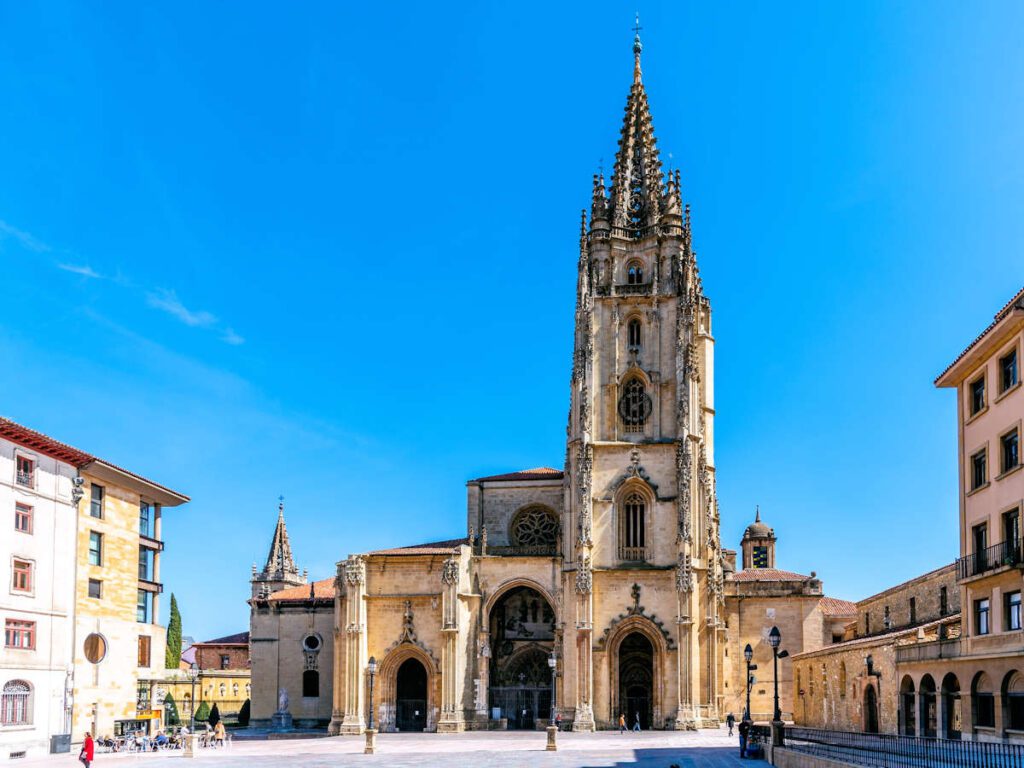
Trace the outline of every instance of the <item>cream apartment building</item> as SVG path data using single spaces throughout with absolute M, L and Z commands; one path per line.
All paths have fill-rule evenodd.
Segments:
M 89 458 L 70 447 L 38 440 L 32 432 L 0 418 L 0 564 L 4 576 L 0 589 L 0 619 L 5 629 L 0 655 L 0 760 L 48 753 L 52 736 L 69 733 L 71 697 L 70 691 L 74 609 L 76 498 L 76 466 Z

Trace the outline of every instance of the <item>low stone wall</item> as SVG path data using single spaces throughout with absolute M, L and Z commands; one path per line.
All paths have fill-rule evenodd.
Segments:
M 771 762 L 777 768 L 849 768 L 853 764 L 780 747 L 772 749 Z

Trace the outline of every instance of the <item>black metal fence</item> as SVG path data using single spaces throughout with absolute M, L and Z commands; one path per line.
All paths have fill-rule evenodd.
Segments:
M 1005 541 L 967 555 L 958 560 L 959 579 L 965 579 L 1007 566 L 1021 565 L 1021 544 L 1017 541 Z
M 877 768 L 1024 768 L 1024 745 L 849 732 L 831 731 L 797 727 L 785 727 L 783 740 L 785 748 L 853 764 Z

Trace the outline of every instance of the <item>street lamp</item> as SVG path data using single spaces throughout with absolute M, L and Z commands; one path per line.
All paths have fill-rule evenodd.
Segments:
M 749 722 L 752 720 L 751 715 L 751 706 L 750 704 L 751 690 L 753 683 L 752 671 L 758 668 L 756 664 L 751 664 L 753 656 L 753 647 L 748 643 L 745 648 L 743 653 L 746 664 L 746 708 L 744 714 L 743 719 Z
M 374 683 L 377 670 L 377 662 L 375 657 L 371 656 L 367 664 L 367 669 L 369 676 L 369 712 L 368 725 L 366 731 L 366 744 L 364 750 L 364 754 L 374 754 L 375 750 L 375 741 L 376 731 L 374 727 L 373 715 L 374 709 Z
M 194 712 L 195 714 L 195 686 L 198 674 L 198 667 L 196 662 L 192 662 L 189 667 L 188 673 L 191 680 L 190 716 L 190 733 L 194 733 L 195 727 Z
M 768 640 L 773 652 L 774 680 L 774 713 L 773 724 L 777 726 L 781 726 L 782 720 L 782 715 L 779 703 L 778 680 L 778 659 L 788 657 L 788 651 L 779 651 L 779 647 L 781 643 L 781 633 L 777 626 L 773 626 L 768 636 Z
M 557 662 L 557 657 L 553 649 L 548 658 L 548 664 L 551 670 L 551 704 L 549 724 L 547 728 L 547 740 L 546 751 L 557 751 L 556 736 L 557 731 L 556 718 L 556 701 L 555 694 Z

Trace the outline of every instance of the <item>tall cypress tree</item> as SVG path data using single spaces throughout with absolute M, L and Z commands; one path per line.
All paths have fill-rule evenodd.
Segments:
M 177 669 L 180 664 L 182 649 L 182 628 L 181 617 L 175 596 L 172 592 L 170 606 L 170 616 L 167 631 L 165 665 L 166 669 Z

